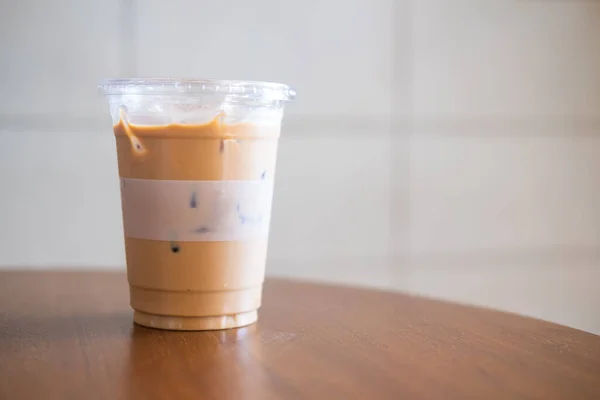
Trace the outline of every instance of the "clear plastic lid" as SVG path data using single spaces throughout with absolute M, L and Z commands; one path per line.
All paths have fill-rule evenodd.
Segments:
M 200 79 L 173 78 L 119 78 L 104 80 L 100 86 L 106 96 L 149 95 L 216 95 L 225 96 L 230 100 L 267 102 L 272 101 L 276 102 L 281 101 L 288 102 L 294 100 L 296 94 L 295 90 L 286 85 L 277 83 L 253 81 Z

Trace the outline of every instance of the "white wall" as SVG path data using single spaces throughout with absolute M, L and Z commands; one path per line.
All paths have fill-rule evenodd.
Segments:
M 299 91 L 298 101 L 288 108 L 279 155 L 269 267 L 270 274 L 400 289 L 511 310 L 600 332 L 600 293 L 592 283 L 600 281 L 600 3 L 587 1 L 429 0 L 377 0 L 278 2 L 274 0 L 205 2 L 30 0 L 9 2 L 0 16 L 0 78 L 3 90 L 0 106 L 0 202 L 0 265 L 5 267 L 84 268 L 123 268 L 124 261 L 114 141 L 104 100 L 97 94 L 96 85 L 105 76 L 160 75 L 269 80 L 292 84 Z
M 600 2 L 581 1 L 418 0 L 397 8 L 396 63 L 402 70 L 402 77 L 393 80 L 397 92 L 411 92 L 410 100 L 398 95 L 394 100 L 411 118 L 407 134 L 395 140 L 406 148 L 394 147 L 402 157 L 394 157 L 393 213 L 395 243 L 402 244 L 395 254 L 405 267 L 394 270 L 394 286 L 419 293 L 503 308 L 600 332 L 600 290 L 600 124 Z

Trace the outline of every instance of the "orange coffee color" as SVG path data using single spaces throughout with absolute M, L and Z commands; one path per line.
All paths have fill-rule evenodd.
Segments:
M 136 312 L 134 318 L 137 323 L 158 328 L 186 330 L 228 328 L 246 325 L 256 320 L 256 311 L 260 305 L 267 250 L 267 238 L 244 241 L 203 242 L 176 242 L 138 239 L 125 237 L 128 279 L 131 291 L 131 305 Z M 274 175 L 279 125 L 225 124 L 217 118 L 208 124 L 148 126 L 126 124 L 122 121 L 114 126 L 120 178 L 213 181 L 226 180 L 255 180 Z M 135 148 L 137 142 L 143 146 L 143 152 Z

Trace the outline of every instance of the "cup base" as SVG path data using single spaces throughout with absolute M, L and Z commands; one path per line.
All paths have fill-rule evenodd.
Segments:
M 177 316 L 155 315 L 135 310 L 133 319 L 136 324 L 151 328 L 167 330 L 190 331 L 219 330 L 243 327 L 251 324 L 257 321 L 257 310 L 230 315 L 199 317 L 183 317 Z

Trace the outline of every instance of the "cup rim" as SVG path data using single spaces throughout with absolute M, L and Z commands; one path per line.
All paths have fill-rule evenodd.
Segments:
M 287 85 L 279 83 L 259 81 L 229 80 L 184 78 L 156 77 L 143 78 L 108 78 L 103 80 L 99 86 L 105 96 L 138 95 L 200 94 L 233 96 L 237 98 L 251 100 L 286 101 L 293 101 L 296 95 L 295 90 Z

